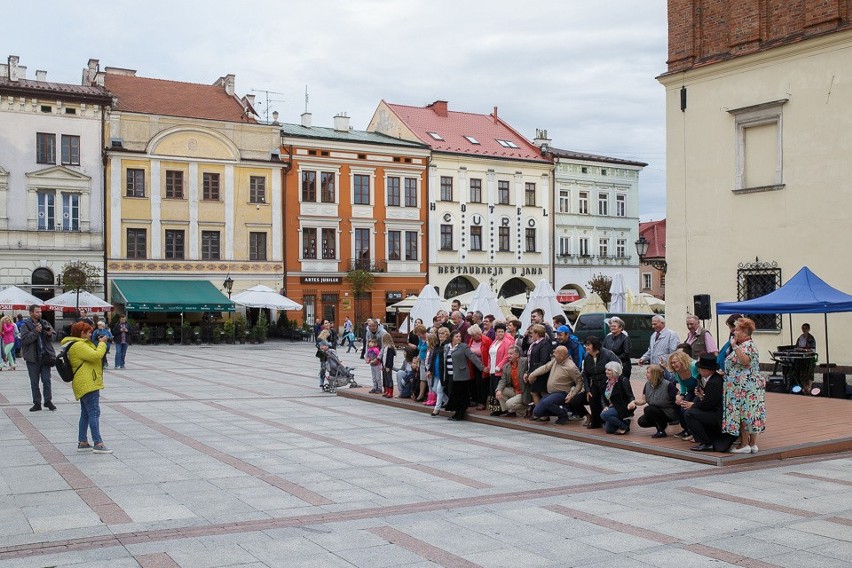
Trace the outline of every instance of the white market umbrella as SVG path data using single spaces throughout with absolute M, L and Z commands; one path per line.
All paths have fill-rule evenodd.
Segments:
M 45 302 L 44 307 L 48 310 L 53 310 L 64 311 L 73 310 L 78 308 L 90 312 L 103 312 L 110 311 L 114 308 L 110 303 L 84 290 L 70 290 Z
M 579 315 L 589 313 L 608 312 L 607 307 L 600 296 L 596 292 L 592 292 L 584 299 L 586 300 L 581 309 Z
M 665 301 L 658 298 L 650 294 L 644 293 L 640 293 L 637 297 L 637 302 L 641 302 L 649 306 L 653 313 L 665 313 Z
M 544 322 L 550 324 L 554 316 L 559 315 L 565 315 L 562 305 L 557 299 L 557 293 L 546 279 L 541 279 L 531 294 L 526 306 L 520 317 L 522 334 L 530 324 L 531 320 L 531 313 L 533 309 L 539 308 L 544 311 Z
M 622 273 L 618 271 L 612 279 L 610 290 L 611 297 L 610 308 L 609 312 L 624 313 L 627 307 L 626 302 L 626 290 Z
M 413 307 L 418 297 L 417 295 L 410 295 L 402 300 L 393 304 L 387 306 L 387 311 L 393 311 L 398 310 L 401 312 L 409 312 Z
M 507 298 L 503 298 L 507 304 L 511 309 L 517 309 L 522 310 L 526 307 L 528 300 L 526 293 L 521 293 Z
M 251 308 L 256 308 L 271 309 L 285 311 L 301 310 L 303 306 L 270 288 L 263 285 L 257 285 L 248 289 L 233 296 L 231 299 L 234 303 Z
M 449 311 L 449 305 L 440 299 L 433 286 L 427 284 L 422 290 L 411 308 L 408 319 L 400 326 L 400 332 L 408 333 L 409 329 L 409 321 L 412 322 L 419 318 L 428 326 L 431 325 L 434 317 L 439 310 Z
M 481 283 L 475 291 L 472 299 L 468 307 L 468 311 L 474 312 L 479 311 L 484 315 L 493 315 L 496 321 L 502 321 L 505 319 L 498 303 L 496 296 L 490 287 L 485 283 Z
M 0 292 L 0 310 L 27 310 L 31 304 L 42 306 L 44 302 L 31 294 L 15 286 L 9 286 Z

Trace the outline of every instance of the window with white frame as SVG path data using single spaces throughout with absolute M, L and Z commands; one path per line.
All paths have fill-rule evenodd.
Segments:
M 590 255 L 589 250 L 589 237 L 579 237 L 579 252 L 580 256 L 587 257 Z
M 600 238 L 598 242 L 598 253 L 600 257 L 605 258 L 609 255 L 609 238 Z
M 734 116 L 735 130 L 735 156 L 736 160 L 735 183 L 734 190 L 757 189 L 781 189 L 783 185 L 782 157 L 783 143 L 783 116 L 782 109 L 787 99 L 778 100 L 727 111 Z
M 498 251 L 503 252 L 511 252 L 510 239 L 510 227 L 505 225 L 498 227 Z
M 267 260 L 267 232 L 249 232 L 249 259 L 256 261 L 263 261 Z
M 395 176 L 391 176 L 387 178 L 387 197 L 386 206 L 400 206 L 400 178 Z
M 469 201 L 472 203 L 482 203 L 482 179 L 476 178 L 470 178 L 470 197 Z
M 498 204 L 505 205 L 510 205 L 510 182 L 506 180 L 498 180 Z
M 201 236 L 201 260 L 220 260 L 220 247 L 221 233 L 218 231 L 202 231 Z
M 317 250 L 318 246 L 317 239 L 317 228 L 302 228 L 302 259 L 317 259 Z
M 619 258 L 626 258 L 627 241 L 626 239 L 616 239 L 616 256 Z
M 63 165 L 80 165 L 80 136 L 63 134 L 61 137 L 61 161 Z
M 626 217 L 626 194 L 620 193 L 616 195 L 616 217 Z
M 443 224 L 440 227 L 440 250 L 449 251 L 453 251 L 453 225 Z
M 441 176 L 440 181 L 440 199 L 443 201 L 453 201 L 453 178 L 449 176 Z
M 417 178 L 404 178 L 404 201 L 405 207 L 417 207 Z
M 337 257 L 336 252 L 336 229 L 332 228 L 323 228 L 321 234 L 322 259 L 327 260 L 336 260 Z
M 362 174 L 353 174 L 353 180 L 354 204 L 363 205 L 370 205 L 370 176 Z
M 387 235 L 388 239 L 388 260 L 397 261 L 401 259 L 401 231 L 388 231 Z
M 482 226 L 470 226 L 470 251 L 482 251 Z
M 336 174 L 333 172 L 320 172 L 320 197 L 322 203 L 336 203 Z
M 525 252 L 536 252 L 537 248 L 536 240 L 536 228 L 525 228 Z
M 536 184 L 529 182 L 525 184 L 525 206 L 536 206 Z
M 62 193 L 63 216 L 62 221 L 62 231 L 80 231 L 80 194 L 76 193 Z
M 642 273 L 642 288 L 646 290 L 651 288 L 652 286 L 652 277 L 651 273 Z
M 262 176 L 250 176 L 250 192 L 249 201 L 252 203 L 266 203 L 266 178 Z
M 406 239 L 405 244 L 406 249 L 405 260 L 410 261 L 418 261 L 419 241 L 419 233 L 416 231 L 406 231 L 405 235 Z
M 559 256 L 567 257 L 571 254 L 571 237 L 559 237 Z
M 570 213 L 570 190 L 561 189 L 559 193 L 559 212 L 564 213 Z
M 55 216 L 55 192 L 51 191 L 37 191 L 37 226 L 38 230 L 43 230 L 52 231 L 56 229 Z
M 607 193 L 598 193 L 598 215 L 605 216 L 609 215 L 608 211 L 609 197 Z
M 578 195 L 578 214 L 589 214 L 589 193 L 585 191 L 581 191 Z

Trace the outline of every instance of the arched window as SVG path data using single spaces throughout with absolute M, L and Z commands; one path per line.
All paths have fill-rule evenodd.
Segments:
M 40 267 L 34 270 L 31 277 L 31 283 L 35 286 L 53 286 L 55 281 L 53 272 L 47 268 Z

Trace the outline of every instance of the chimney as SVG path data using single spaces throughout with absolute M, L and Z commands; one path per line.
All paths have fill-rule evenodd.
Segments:
M 343 112 L 342 112 L 334 116 L 334 131 L 347 132 L 350 130 L 350 118 Z
M 36 70 L 36 81 L 38 81 L 42 82 L 46 81 L 46 77 L 47 71 L 43 70 Z
M 105 70 L 106 74 L 110 74 L 135 77 L 137 71 L 133 69 L 122 68 L 106 66 Z
M 249 105 L 253 107 L 254 108 L 256 95 L 252 94 L 248 94 L 244 96 L 244 97 Z
M 533 142 L 536 146 L 543 149 L 545 148 L 549 148 L 551 144 L 551 139 L 549 139 L 547 135 L 547 131 L 542 129 L 536 129 L 536 136 Z
M 87 86 L 91 86 L 96 84 L 96 79 L 99 72 L 99 60 L 91 58 L 87 62 L 87 67 L 82 70 L 82 85 Z
M 427 108 L 431 108 L 436 115 L 443 117 L 448 117 L 448 102 L 443 100 L 438 100 L 427 106 Z
M 228 75 L 221 77 L 214 82 L 214 86 L 223 86 L 227 94 L 233 96 L 235 93 L 235 74 L 228 74 Z
M 16 82 L 20 79 L 26 79 L 26 67 L 19 66 L 19 56 L 10 55 L 8 58 L 8 67 L 7 65 L 8 79 L 11 81 Z
M 493 108 L 493 120 L 496 125 L 498 122 L 498 108 L 499 107 L 495 106 Z
M 301 126 L 309 128 L 312 126 L 312 114 L 308 112 L 306 112 L 301 115 Z

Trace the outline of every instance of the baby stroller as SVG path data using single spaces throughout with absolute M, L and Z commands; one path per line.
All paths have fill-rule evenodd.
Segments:
M 330 349 L 326 353 L 326 379 L 322 387 L 325 392 L 335 393 L 338 387 L 348 386 L 350 388 L 357 388 L 358 385 L 354 377 L 354 371 L 342 364 L 336 352 Z

